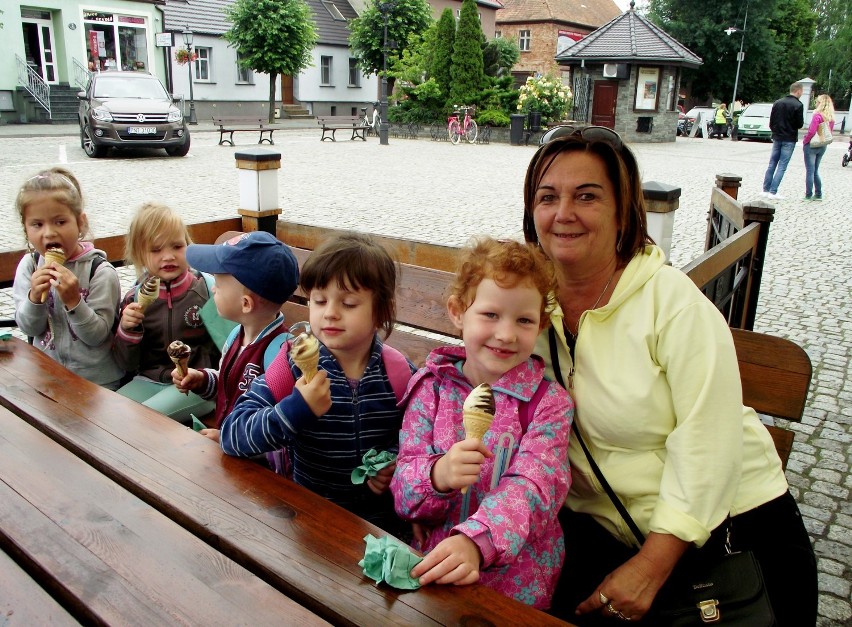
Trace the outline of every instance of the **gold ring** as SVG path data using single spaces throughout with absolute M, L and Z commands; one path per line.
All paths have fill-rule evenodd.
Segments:
M 610 602 L 609 601 L 608 597 L 605 596 L 603 592 L 599 590 L 599 599 L 601 603 L 601 604 L 605 605 Z
M 618 612 L 613 606 L 611 602 L 607 602 L 606 607 L 607 611 L 614 615 Z

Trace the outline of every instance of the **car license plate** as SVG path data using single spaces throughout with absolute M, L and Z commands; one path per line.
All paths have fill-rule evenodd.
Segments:
M 156 127 L 136 127 L 132 126 L 128 128 L 128 134 L 138 134 L 142 135 L 149 134 L 156 134 Z

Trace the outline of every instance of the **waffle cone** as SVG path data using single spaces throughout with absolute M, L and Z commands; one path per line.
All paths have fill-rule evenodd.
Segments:
M 143 313 L 149 305 L 156 301 L 159 295 L 159 286 L 160 282 L 159 277 L 153 276 L 155 277 L 149 277 L 139 288 L 137 296 L 137 301 Z
M 291 354 L 294 362 L 302 372 L 306 382 L 309 383 L 317 372 L 320 354 L 319 348 L 320 346 L 319 342 L 315 336 L 307 334 L 301 334 L 291 349 Z
M 56 263 L 63 266 L 66 260 L 66 256 L 63 248 L 58 247 L 49 249 L 46 251 L 44 256 L 45 262 L 44 261 L 45 266 L 51 263 Z M 43 303 L 47 300 L 48 290 L 42 294 L 41 302 Z
M 294 356 L 294 362 L 302 372 L 306 382 L 309 383 L 318 372 L 319 352 L 317 352 L 311 355 L 301 356 L 298 358 Z
M 476 438 L 481 440 L 489 429 L 494 418 L 493 414 L 477 409 L 467 409 L 463 411 L 463 424 L 465 431 L 466 438 Z
M 175 365 L 181 378 L 185 377 L 188 372 L 188 365 L 189 357 L 171 357 L 171 359 Z

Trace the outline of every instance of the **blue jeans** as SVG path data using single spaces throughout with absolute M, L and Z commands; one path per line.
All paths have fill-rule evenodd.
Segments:
M 795 142 L 784 142 L 773 140 L 772 150 L 768 167 L 763 182 L 763 191 L 776 194 L 785 173 L 795 146 Z
M 810 198 L 815 190 L 815 198 L 822 198 L 821 180 L 818 172 L 820 163 L 828 147 L 826 146 L 811 148 L 809 144 L 804 144 L 803 149 L 806 172 L 806 197 Z

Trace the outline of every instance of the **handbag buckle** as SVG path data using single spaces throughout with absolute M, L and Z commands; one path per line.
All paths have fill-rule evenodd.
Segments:
M 709 600 L 701 601 L 696 605 L 700 612 L 702 623 L 714 623 L 720 621 L 721 615 L 718 608 L 719 601 L 715 599 L 707 599 Z

